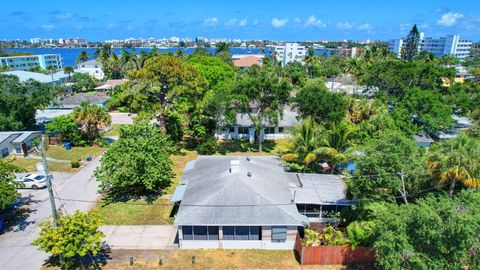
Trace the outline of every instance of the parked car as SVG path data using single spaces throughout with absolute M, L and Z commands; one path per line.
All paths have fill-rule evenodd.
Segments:
M 36 174 L 28 174 L 15 180 L 17 188 L 30 188 L 36 190 L 40 188 L 43 188 L 47 186 L 47 179 L 46 175 Z M 51 175 L 50 173 L 50 177 L 52 177 Z

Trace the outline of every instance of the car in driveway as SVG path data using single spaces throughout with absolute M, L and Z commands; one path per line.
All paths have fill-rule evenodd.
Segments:
M 47 179 L 46 175 L 36 174 L 28 174 L 26 175 L 16 179 L 15 182 L 17 188 L 30 188 L 36 190 L 40 188 L 43 188 L 47 186 Z M 50 179 L 52 176 L 50 173 L 49 175 Z

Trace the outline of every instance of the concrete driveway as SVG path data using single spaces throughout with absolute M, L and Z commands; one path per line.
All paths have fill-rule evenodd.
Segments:
M 32 241 L 37 237 L 40 230 L 38 224 L 51 218 L 51 209 L 47 189 L 35 190 L 21 190 L 20 204 L 24 206 L 27 210 L 21 212 L 15 224 L 8 228 L 0 237 L 0 269 L 18 270 L 31 269 L 39 269 L 44 262 L 49 257 L 45 253 L 38 251 L 36 246 L 31 245 Z M 53 174 L 54 178 L 52 182 L 54 189 L 54 196 L 65 199 L 60 201 L 56 198 L 56 207 L 60 209 L 68 214 L 72 214 L 75 210 L 86 211 L 90 210 L 95 204 L 89 201 L 95 201 L 100 197 L 97 192 L 98 184 L 93 177 L 93 171 L 99 164 L 99 157 L 89 163 L 77 173 L 73 175 L 61 174 Z M 75 201 L 71 200 L 82 200 L 85 202 Z
M 117 226 L 103 226 L 99 229 L 106 234 L 105 240 L 112 249 L 156 249 L 179 248 L 176 243 L 177 226 L 173 225 L 119 225 Z
M 134 114 L 122 113 L 110 112 L 109 115 L 111 116 L 112 124 L 133 124 L 133 118 L 136 117 L 136 114 Z

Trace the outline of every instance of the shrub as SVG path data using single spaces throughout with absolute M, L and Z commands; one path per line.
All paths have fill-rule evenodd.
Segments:
M 79 168 L 80 166 L 80 162 L 77 160 L 71 160 L 71 168 Z
M 217 144 L 215 139 L 214 138 L 210 138 L 201 144 L 197 147 L 197 152 L 202 155 L 211 155 L 217 152 Z
M 354 248 L 357 246 L 370 246 L 372 243 L 372 238 L 374 229 L 374 225 L 375 225 L 373 221 L 354 221 L 347 226 L 347 236 L 351 246 Z

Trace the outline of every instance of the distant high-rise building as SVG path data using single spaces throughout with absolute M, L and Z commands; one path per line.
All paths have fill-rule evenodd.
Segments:
M 282 66 L 286 66 L 288 63 L 296 61 L 302 63 L 303 63 L 304 60 L 306 55 L 306 47 L 300 45 L 296 43 L 286 43 L 285 45 L 275 46 L 275 50 L 274 50 L 276 54 L 275 56 L 278 61 L 282 63 Z
M 449 35 L 445 37 L 438 38 L 434 38 L 430 37 L 425 38 L 423 33 L 421 33 L 420 36 L 419 52 L 421 51 L 425 51 L 433 53 L 437 57 L 444 55 L 450 55 L 455 57 L 460 60 L 464 60 L 465 58 L 469 56 L 472 42 L 468 40 L 461 40 L 459 35 Z M 404 45 L 404 39 L 393 39 L 389 41 L 388 46 L 389 50 L 394 53 L 399 57 L 401 56 L 401 51 Z
M 38 44 L 42 41 L 41 40 L 40 38 L 31 38 L 30 41 L 30 43 L 34 44 Z
M 44 69 L 52 68 L 55 69 L 62 69 L 62 62 L 60 54 L 44 54 L 42 55 L 32 55 L 18 56 L 4 57 L 0 57 L 0 66 L 7 66 L 11 70 L 28 70 L 37 67 Z

